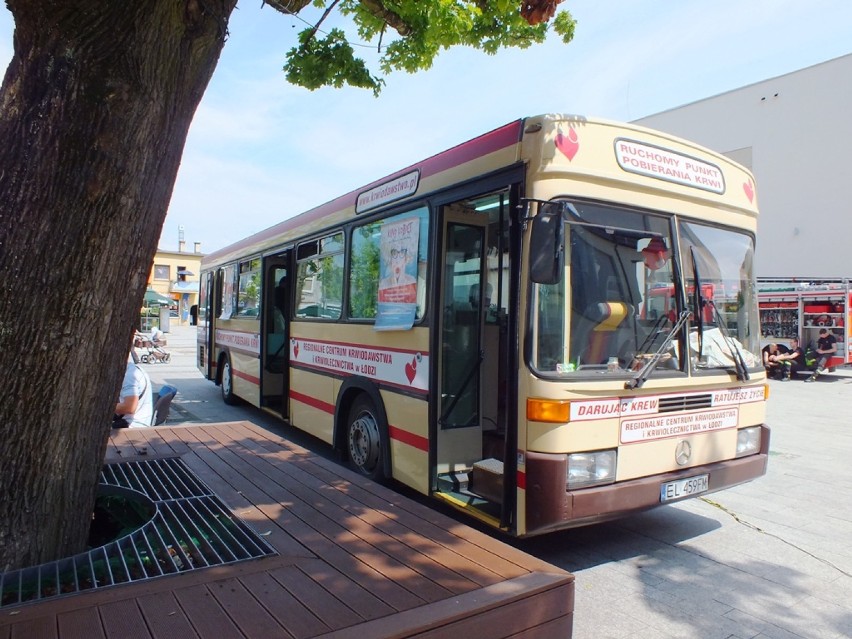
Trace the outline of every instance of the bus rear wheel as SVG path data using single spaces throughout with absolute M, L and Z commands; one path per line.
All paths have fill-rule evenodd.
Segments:
M 380 481 L 384 479 L 383 455 L 380 419 L 372 402 L 363 395 L 356 399 L 350 410 L 347 425 L 347 447 L 349 462 L 361 474 L 375 481 Z
M 236 405 L 239 401 L 233 390 L 233 372 L 229 357 L 225 355 L 222 360 L 221 365 L 221 383 L 222 397 L 225 404 L 230 405 Z

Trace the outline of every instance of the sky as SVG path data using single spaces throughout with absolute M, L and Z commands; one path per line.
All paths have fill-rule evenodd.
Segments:
M 578 22 L 573 43 L 565 46 L 554 34 L 546 43 L 523 50 L 507 49 L 493 56 L 460 47 L 441 53 L 430 70 L 416 74 L 392 73 L 378 99 L 369 90 L 324 88 L 312 92 L 288 84 L 281 68 L 304 23 L 253 0 L 240 0 L 228 26 L 230 34 L 217 68 L 193 120 L 159 245 L 162 250 L 177 250 L 181 226 L 188 251 L 198 242 L 206 254 L 513 120 L 542 113 L 568 113 L 631 121 L 852 53 L 852 4 L 846 0 L 566 0 L 558 7 L 569 10 Z M 0 6 L 0 68 L 5 69 L 12 55 L 13 21 L 4 4 Z M 318 15 L 303 11 L 304 20 Z

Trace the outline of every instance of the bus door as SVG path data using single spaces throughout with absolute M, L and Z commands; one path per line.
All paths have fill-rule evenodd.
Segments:
M 289 328 L 291 289 L 288 273 L 289 251 L 265 258 L 263 270 L 263 337 L 262 341 L 261 406 L 279 415 L 284 418 L 288 417 L 289 376 Z
M 483 401 L 497 401 L 495 389 L 484 389 L 484 370 L 487 365 L 496 366 L 496 362 L 487 363 L 484 342 L 485 292 L 488 286 L 485 254 L 487 217 L 471 210 L 465 214 L 453 205 L 443 208 L 443 240 L 440 258 L 441 269 L 438 278 L 441 311 L 437 318 L 439 327 L 437 397 L 436 443 L 434 476 L 437 481 L 438 492 L 467 501 L 468 476 L 475 463 L 482 461 L 484 414 L 491 412 Z
M 204 343 L 204 349 L 200 356 L 199 366 L 207 379 L 216 379 L 216 322 L 222 309 L 222 270 L 206 272 L 200 288 L 202 298 L 206 294 L 206 298 L 198 301 L 198 339 Z

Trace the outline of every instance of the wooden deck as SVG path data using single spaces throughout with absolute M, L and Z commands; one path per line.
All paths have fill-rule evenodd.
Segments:
M 574 600 L 574 576 L 457 522 L 247 422 L 115 430 L 105 460 L 111 462 L 177 456 L 240 517 L 278 551 L 277 555 L 0 609 L 0 638 L 174 638 L 210 637 L 362 639 L 420 637 L 549 639 L 571 637 Z

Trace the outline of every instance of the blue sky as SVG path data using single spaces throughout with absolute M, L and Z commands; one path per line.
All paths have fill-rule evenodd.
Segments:
M 816 64 L 852 52 L 852 3 L 845 0 L 665 0 L 567 0 L 562 4 L 578 21 L 574 43 L 564 46 L 557 38 L 525 50 L 506 50 L 494 56 L 462 48 L 444 52 L 429 71 L 414 75 L 393 73 L 378 100 L 367 90 L 323 89 L 312 92 L 288 85 L 280 68 L 303 23 L 253 1 L 241 1 L 231 20 L 229 37 L 216 72 L 193 121 L 160 244 L 162 249 L 176 250 L 179 226 L 183 226 L 188 248 L 201 241 L 201 252 L 210 252 L 479 134 L 523 116 L 554 111 L 629 121 Z M 4 69 L 11 57 L 13 22 L 4 5 L 0 5 L 0 65 Z

